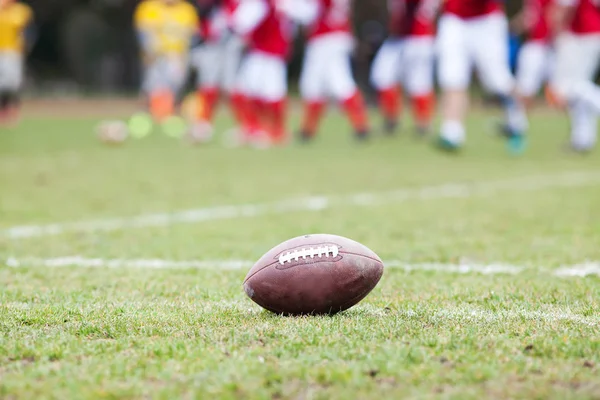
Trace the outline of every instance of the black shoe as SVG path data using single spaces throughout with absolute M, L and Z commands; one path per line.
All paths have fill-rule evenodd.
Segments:
M 299 140 L 301 143 L 305 143 L 305 144 L 310 142 L 314 139 L 314 135 L 306 131 L 300 131 L 300 133 L 298 135 Z
M 389 119 L 384 120 L 383 129 L 384 134 L 390 136 L 395 135 L 397 131 L 400 124 L 397 120 Z
M 361 130 L 355 132 L 355 138 L 359 141 L 363 142 L 367 140 L 369 138 L 369 134 L 368 130 Z

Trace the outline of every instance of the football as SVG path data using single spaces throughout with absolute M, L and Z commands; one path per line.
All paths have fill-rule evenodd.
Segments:
M 327 234 L 314 234 L 297 237 L 283 242 L 266 253 L 249 271 L 243 283 L 245 293 L 256 303 L 266 309 L 279 314 L 290 315 L 315 314 L 333 314 L 348 309 L 366 297 L 377 284 L 382 276 L 384 267 L 382 261 L 372 250 L 357 242 L 344 237 Z

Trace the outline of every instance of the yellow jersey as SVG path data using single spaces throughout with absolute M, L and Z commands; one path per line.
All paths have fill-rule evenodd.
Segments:
M 8 51 L 22 53 L 25 46 L 24 31 L 33 18 L 33 13 L 30 7 L 24 4 L 16 2 L 12 2 L 4 6 L 0 6 L 0 51 Z
M 185 55 L 188 51 L 191 39 L 198 30 L 199 19 L 195 9 L 192 5 L 183 0 L 179 0 L 172 4 L 168 4 L 163 0 L 143 0 L 138 6 L 134 15 L 134 22 L 135 26 L 142 34 L 147 35 L 152 44 L 153 51 L 158 55 L 166 55 L 170 54 L 181 55 Z

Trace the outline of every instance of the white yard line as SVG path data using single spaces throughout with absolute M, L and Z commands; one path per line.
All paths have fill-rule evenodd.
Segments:
M 479 307 L 465 306 L 452 309 L 444 309 L 437 311 L 433 318 L 436 319 L 447 319 L 455 321 L 483 321 L 489 323 L 495 323 L 508 320 L 523 319 L 530 321 L 540 321 L 554 323 L 568 322 L 578 324 L 592 326 L 600 326 L 600 319 L 597 317 L 588 317 L 574 313 L 569 309 L 564 309 L 556 307 L 549 310 L 534 310 L 536 311 L 521 309 L 489 310 Z
M 5 265 L 9 267 L 18 268 L 25 266 L 39 266 L 51 268 L 68 267 L 93 268 L 110 268 L 171 269 L 198 269 L 235 270 L 252 267 L 253 262 L 241 260 L 194 260 L 182 261 L 150 258 L 146 259 L 117 259 L 87 258 L 79 256 L 67 256 L 69 257 L 45 258 L 29 258 L 17 259 L 12 257 L 5 260 Z
M 430 271 L 446 273 L 451 273 L 464 274 L 475 273 L 487 275 L 500 274 L 519 274 L 528 268 L 508 264 L 498 263 L 486 264 L 464 263 L 458 263 L 454 264 L 448 263 L 418 263 L 414 264 L 395 260 L 390 261 L 384 262 L 385 267 L 392 268 L 402 269 L 408 272 L 413 271 Z
M 566 277 L 583 277 L 592 275 L 596 275 L 600 276 L 600 262 L 585 262 L 585 263 L 568 266 L 564 266 L 556 270 L 555 273 L 557 276 Z
M 4 265 L 11 268 L 36 267 L 58 268 L 63 267 L 96 268 L 113 268 L 118 269 L 122 268 L 141 269 L 196 269 L 219 270 L 238 270 L 251 268 L 255 261 L 250 260 L 177 260 L 153 258 L 141 259 L 116 259 L 90 258 L 79 256 L 66 256 L 68 257 L 45 258 L 28 257 L 19 259 L 14 257 L 4 260 Z M 460 263 L 413 263 L 397 260 L 388 260 L 383 262 L 386 268 L 403 270 L 408 272 L 417 271 L 428 271 L 453 274 L 516 275 L 526 271 L 533 271 L 543 275 L 548 275 L 567 278 L 572 277 L 584 277 L 590 275 L 600 275 L 600 263 L 594 262 L 564 266 L 557 269 L 552 269 L 544 267 L 530 267 L 501 263 L 480 264 L 468 262 Z
M 355 311 L 383 317 L 394 315 L 406 321 L 417 320 L 421 323 L 425 320 L 439 321 L 466 324 L 502 324 L 512 320 L 524 320 L 531 322 L 553 324 L 568 323 L 596 327 L 600 326 L 600 318 L 585 316 L 580 314 L 568 307 L 545 306 L 541 309 L 533 310 L 518 308 L 497 309 L 491 310 L 469 304 L 459 304 L 454 307 L 427 309 L 419 309 L 401 308 L 387 311 L 382 307 L 376 307 L 368 302 L 364 302 L 351 309 Z M 172 307 L 194 313 L 221 313 L 228 310 L 235 310 L 251 314 L 263 313 L 262 309 L 248 299 L 238 300 L 221 300 L 190 303 L 165 299 L 151 299 L 147 301 L 129 301 L 76 304 L 60 304 L 64 308 L 74 307 L 80 312 L 85 313 L 110 310 L 116 308 L 133 311 L 144 310 L 151 308 L 155 310 L 155 316 L 173 316 L 168 308 Z M 48 303 L 42 303 L 19 301 L 0 303 L 0 309 L 15 310 L 29 310 L 49 307 Z
M 68 232 L 85 232 L 112 231 L 148 227 L 157 227 L 229 219 L 234 219 L 301 211 L 316 212 L 336 206 L 374 206 L 397 203 L 413 200 L 430 200 L 448 198 L 466 198 L 491 195 L 501 192 L 514 191 L 521 192 L 543 190 L 548 188 L 589 186 L 600 184 L 600 172 L 581 172 L 536 176 L 484 182 L 457 183 L 402 189 L 393 191 L 360 193 L 345 195 L 318 196 L 294 198 L 276 202 L 251 204 L 232 205 L 195 209 L 164 213 L 146 214 L 136 216 L 84 221 L 36 225 L 16 226 L 0 231 L 0 237 L 19 239 L 62 234 Z

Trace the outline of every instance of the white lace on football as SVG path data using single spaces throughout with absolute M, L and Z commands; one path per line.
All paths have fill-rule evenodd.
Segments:
M 292 260 L 297 261 L 302 258 L 303 259 L 319 257 L 319 258 L 326 257 L 330 257 L 334 258 L 338 255 L 339 251 L 337 246 L 334 245 L 330 246 L 325 246 L 304 248 L 285 253 L 279 256 L 279 263 L 283 265 L 287 262 L 291 262 Z

